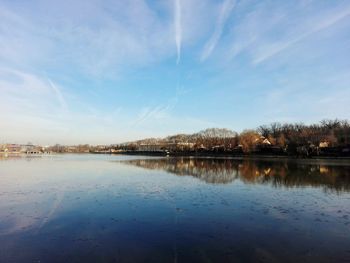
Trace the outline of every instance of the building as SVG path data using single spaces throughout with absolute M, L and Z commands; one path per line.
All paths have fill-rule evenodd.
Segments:
M 21 147 L 22 149 L 21 145 L 15 144 L 7 144 L 6 146 L 5 144 L 4 151 L 4 152 L 11 153 L 20 153 L 21 151 Z
M 161 142 L 157 143 L 142 143 L 137 146 L 137 151 L 154 152 L 161 152 L 172 151 L 170 152 L 181 151 L 191 150 L 193 149 L 195 144 L 194 143 L 182 142 Z
M 323 141 L 319 143 L 319 147 L 321 148 L 325 148 L 329 147 L 329 142 L 325 141 Z
M 259 136 L 261 137 L 255 139 L 254 142 L 255 145 L 260 146 L 271 146 L 272 144 L 266 137 L 262 136 Z

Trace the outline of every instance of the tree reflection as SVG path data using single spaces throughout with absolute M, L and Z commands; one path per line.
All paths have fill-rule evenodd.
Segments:
M 238 179 L 244 183 L 255 184 L 270 184 L 276 187 L 321 187 L 326 190 L 345 191 L 350 191 L 350 165 L 342 162 L 325 162 L 320 161 L 310 162 L 294 160 L 245 160 L 223 159 L 187 158 L 164 158 L 160 159 L 147 159 L 122 161 L 124 163 L 148 169 L 157 170 L 163 170 L 181 176 L 190 175 L 208 183 L 217 184 L 226 184 Z

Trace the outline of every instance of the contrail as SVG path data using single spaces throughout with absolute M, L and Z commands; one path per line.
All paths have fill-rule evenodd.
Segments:
M 284 50 L 310 36 L 310 35 L 318 32 L 332 26 L 341 20 L 349 16 L 350 14 L 350 9 L 348 8 L 349 9 L 345 9 L 341 12 L 332 16 L 327 17 L 318 23 L 314 23 L 314 25 L 308 30 L 302 34 L 286 41 L 278 44 L 279 45 L 273 45 L 272 47 L 256 58 L 254 59 L 253 64 L 256 65 L 278 54 Z
M 215 28 L 214 32 L 209 40 L 206 44 L 203 50 L 200 60 L 203 61 L 207 59 L 211 54 L 215 48 L 218 42 L 221 37 L 226 21 L 229 17 L 231 12 L 233 9 L 235 5 L 235 0 L 225 0 L 222 5 L 221 8 L 218 20 L 216 22 Z
M 48 79 L 49 83 L 57 98 L 61 106 L 61 107 L 63 110 L 67 110 L 68 107 L 63 95 L 59 89 L 51 80 L 52 79 Z
M 182 36 L 181 17 L 181 5 L 180 0 L 175 0 L 174 5 L 175 3 L 175 37 L 177 52 L 177 59 L 176 63 L 179 64 L 181 57 L 181 48 Z

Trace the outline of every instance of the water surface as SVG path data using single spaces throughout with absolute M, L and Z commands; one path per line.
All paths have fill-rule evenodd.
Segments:
M 350 161 L 288 160 L 248 160 L 193 158 L 152 158 L 100 155 L 59 155 L 33 158 L 0 158 L 0 262 L 301 262 L 350 262 Z

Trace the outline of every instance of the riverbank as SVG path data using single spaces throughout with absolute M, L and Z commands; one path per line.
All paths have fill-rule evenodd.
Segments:
M 301 155 L 275 154 L 263 154 L 251 153 L 251 154 L 219 152 L 178 152 L 156 151 L 120 151 L 118 152 L 92 152 L 92 154 L 102 154 L 125 155 L 148 156 L 156 156 L 163 157 L 167 156 L 172 157 L 197 157 L 220 158 L 233 158 L 244 159 L 242 158 L 259 159 L 261 158 L 266 159 L 333 159 L 350 160 L 350 156 L 345 156 L 323 155 L 313 155 L 305 156 Z

